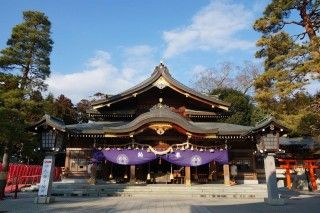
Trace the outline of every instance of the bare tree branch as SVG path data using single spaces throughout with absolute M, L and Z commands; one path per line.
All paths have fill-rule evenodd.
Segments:
M 225 88 L 232 88 L 240 91 L 245 94 L 249 92 L 253 86 L 253 82 L 262 71 L 262 67 L 252 62 L 246 61 L 240 66 L 236 66 L 230 62 L 226 62 L 222 64 L 216 68 L 207 69 L 202 71 L 195 76 L 193 84 L 194 88 L 200 92 L 210 94 L 214 89 Z

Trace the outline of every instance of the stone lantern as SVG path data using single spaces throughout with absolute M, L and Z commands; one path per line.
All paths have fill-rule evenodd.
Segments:
M 51 128 L 44 130 L 41 134 L 41 149 L 45 151 L 46 152 L 58 152 L 62 149 L 63 141 L 63 134 L 55 129 L 56 128 Z
M 284 205 L 284 200 L 280 198 L 278 192 L 276 174 L 275 159 L 275 155 L 280 152 L 281 153 L 283 152 L 279 148 L 279 143 L 280 137 L 287 133 L 288 129 L 274 118 L 273 117 L 269 117 L 258 124 L 247 133 L 247 135 L 252 135 L 252 137 L 256 138 L 257 142 L 256 147 L 257 145 L 257 153 L 264 157 L 264 163 L 266 179 L 268 193 L 268 197 L 265 198 L 265 202 L 271 205 Z
M 35 203 L 42 203 L 46 204 L 54 202 L 54 197 L 51 196 L 51 191 L 54 174 L 55 162 L 55 154 L 63 150 L 63 141 L 65 129 L 65 126 L 63 121 L 57 118 L 53 117 L 49 115 L 45 115 L 42 119 L 33 125 L 28 128 L 30 132 L 31 131 L 37 133 L 41 136 L 41 140 L 40 145 L 41 150 L 45 151 L 46 155 L 43 162 L 41 177 L 39 187 L 38 195 L 35 199 Z

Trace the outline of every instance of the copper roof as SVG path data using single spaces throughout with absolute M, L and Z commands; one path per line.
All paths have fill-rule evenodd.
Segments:
M 34 132 L 38 132 L 38 127 L 43 127 L 41 126 L 46 125 L 56 129 L 60 131 L 65 132 L 65 126 L 66 128 L 64 121 L 56 117 L 52 116 L 48 114 L 45 114 L 38 122 L 34 123 L 28 127 L 29 131 Z
M 177 125 L 181 127 L 187 131 L 191 133 L 204 134 L 213 134 L 218 133 L 218 128 L 201 128 L 185 119 L 186 118 L 177 113 L 172 111 L 168 106 L 159 103 L 150 109 L 150 111 L 142 114 L 130 122 L 122 122 L 124 121 L 116 122 L 94 122 L 85 124 L 81 124 L 67 125 L 67 128 L 70 132 L 86 134 L 107 134 L 128 133 L 132 132 L 145 125 L 155 123 L 169 123 Z
M 155 86 L 154 84 L 162 77 L 169 85 L 171 87 L 186 95 L 191 98 L 198 99 L 209 104 L 223 108 L 225 111 L 230 105 L 230 103 L 225 102 L 215 97 L 202 94 L 186 86 L 173 78 L 170 74 L 168 68 L 161 63 L 161 64 L 156 67 L 150 78 L 149 78 L 135 86 L 119 94 L 109 97 L 105 99 L 98 100 L 91 103 L 94 108 L 98 108 L 106 106 L 109 104 L 112 104 L 131 97 L 136 94 L 140 92 L 145 91 Z
M 290 131 L 289 130 L 285 125 L 284 125 L 273 117 L 271 116 L 269 117 L 267 117 L 261 121 L 257 123 L 255 127 L 251 128 L 248 132 L 245 133 L 245 135 L 253 134 L 259 132 L 268 127 L 272 125 L 273 125 L 281 129 L 282 129 L 282 133 L 284 134 Z
M 185 118 L 178 113 L 174 112 L 166 105 L 158 104 L 151 108 L 149 112 L 144 113 L 139 116 L 132 121 L 106 121 L 82 123 L 75 124 L 69 125 L 65 125 L 63 121 L 59 119 L 52 116 L 46 114 L 41 120 L 29 127 L 29 131 L 37 132 L 36 128 L 43 125 L 47 125 L 60 131 L 66 132 L 72 134 L 118 134 L 129 133 L 133 132 L 142 127 L 154 123 L 167 123 L 174 124 L 183 128 L 188 132 L 192 133 L 208 135 L 210 134 L 225 135 L 245 135 L 252 131 L 256 127 L 249 126 L 245 126 L 233 124 L 217 122 L 196 122 L 190 121 Z

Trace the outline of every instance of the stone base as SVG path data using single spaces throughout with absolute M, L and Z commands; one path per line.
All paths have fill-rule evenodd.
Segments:
M 82 184 L 87 183 L 87 182 L 89 178 L 81 177 L 82 178 L 78 177 L 80 178 L 61 178 L 63 179 L 59 182 L 57 183 L 80 183 Z
M 259 184 L 258 180 L 236 180 L 237 183 L 242 184 L 255 185 Z
M 185 184 L 185 186 L 190 187 L 192 185 L 191 182 L 192 181 L 186 181 Z
M 264 202 L 270 205 L 276 206 L 285 205 L 285 200 L 281 198 L 276 199 L 264 198 Z
M 52 197 L 35 197 L 34 202 L 34 203 L 39 204 L 47 204 L 55 202 L 55 197 L 51 196 Z

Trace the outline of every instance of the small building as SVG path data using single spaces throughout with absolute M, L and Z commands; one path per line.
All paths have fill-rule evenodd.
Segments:
M 265 182 L 263 157 L 253 154 L 264 152 L 273 147 L 265 147 L 266 142 L 275 143 L 275 147 L 279 147 L 279 137 L 288 131 L 287 129 L 273 118 L 269 118 L 261 122 L 256 126 L 245 126 L 221 122 L 221 119 L 229 116 L 228 109 L 231 104 L 220 100 L 215 97 L 202 94 L 184 85 L 173 78 L 164 64 L 160 63 L 149 78 L 130 89 L 116 95 L 92 102 L 92 108 L 87 111 L 90 118 L 90 122 L 67 125 L 59 119 L 46 114 L 42 120 L 32 126 L 32 131 L 44 134 L 55 131 L 63 138 L 62 147 L 66 152 L 65 165 L 65 172 L 68 177 L 88 177 L 88 165 L 98 163 L 97 172 L 98 178 L 118 182 L 149 182 L 154 183 L 163 182 L 192 184 L 191 182 L 205 183 L 214 182 L 224 182 L 228 185 L 230 180 L 229 164 L 237 165 L 236 174 L 231 174 L 237 182 L 252 183 Z

